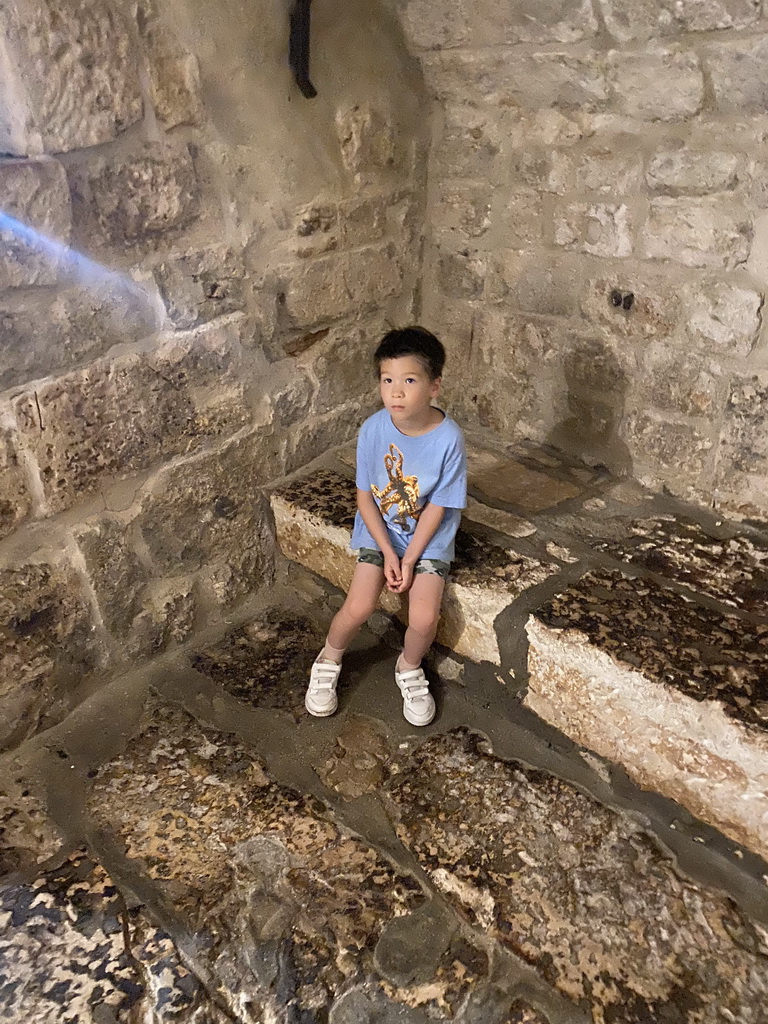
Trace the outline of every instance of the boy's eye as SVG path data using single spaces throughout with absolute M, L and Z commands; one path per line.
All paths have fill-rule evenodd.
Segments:
M 411 383 L 415 383 L 415 379 L 413 378 L 406 378 L 406 383 L 413 384 Z

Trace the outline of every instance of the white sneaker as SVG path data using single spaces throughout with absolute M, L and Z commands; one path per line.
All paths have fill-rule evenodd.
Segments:
M 338 703 L 336 688 L 342 665 L 333 662 L 316 660 L 312 666 L 309 685 L 305 697 L 305 707 L 310 714 L 317 717 L 324 717 L 332 715 L 337 709 Z
M 436 708 L 434 700 L 429 691 L 429 686 L 422 668 L 401 672 L 395 667 L 395 680 L 403 696 L 403 714 L 407 722 L 415 726 L 425 726 L 431 723 L 435 715 Z

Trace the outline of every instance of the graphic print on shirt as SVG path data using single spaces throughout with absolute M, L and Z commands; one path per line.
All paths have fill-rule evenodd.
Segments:
M 418 479 L 415 475 L 404 476 L 403 471 L 404 455 L 395 444 L 389 444 L 389 453 L 383 456 L 389 482 L 382 491 L 372 484 L 371 490 L 375 498 L 379 503 L 382 515 L 386 515 L 392 508 L 397 507 L 398 513 L 392 521 L 406 529 L 408 517 L 418 522 L 422 509 L 418 502 L 420 495 Z

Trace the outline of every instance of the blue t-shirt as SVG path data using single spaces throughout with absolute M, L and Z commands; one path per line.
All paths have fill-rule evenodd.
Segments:
M 447 416 L 435 428 L 420 436 L 407 436 L 395 427 L 387 410 L 382 409 L 364 421 L 358 437 L 356 483 L 358 489 L 371 491 L 384 519 L 394 549 L 401 558 L 412 537 L 422 510 L 429 503 L 445 507 L 445 513 L 438 528 L 420 557 L 450 561 L 454 555 L 454 541 L 466 499 L 467 473 L 463 436 L 457 424 Z M 357 512 L 350 547 L 354 549 L 379 547 Z

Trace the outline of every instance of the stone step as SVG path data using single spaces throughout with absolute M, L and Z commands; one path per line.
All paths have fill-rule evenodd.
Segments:
M 503 453 L 471 445 L 469 451 L 471 497 L 457 540 L 457 556 L 446 594 L 438 641 L 464 657 L 497 665 L 506 674 L 501 633 L 527 633 L 529 644 L 527 706 L 575 741 L 624 768 L 638 784 L 678 801 L 696 816 L 768 859 L 768 540 L 754 530 L 714 520 L 627 481 L 615 481 L 559 461 L 553 453 L 530 446 Z M 330 469 L 316 469 L 271 495 L 278 539 L 285 555 L 346 590 L 355 565 L 348 545 L 356 506 L 351 472 L 339 472 L 352 461 L 344 455 Z M 382 607 L 402 615 L 401 600 L 385 595 Z

